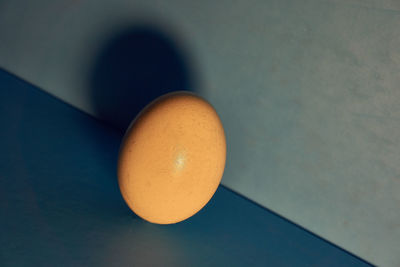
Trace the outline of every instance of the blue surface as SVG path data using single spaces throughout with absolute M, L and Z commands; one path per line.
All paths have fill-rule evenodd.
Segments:
M 294 224 L 228 190 L 221 186 L 209 204 L 195 216 L 181 223 L 163 226 L 150 224 L 135 216 L 126 206 L 120 195 L 116 178 L 116 162 L 121 133 L 102 124 L 98 121 L 5 72 L 0 71 L 0 149 L 0 266 L 190 266 L 369 266 L 369 264 Z

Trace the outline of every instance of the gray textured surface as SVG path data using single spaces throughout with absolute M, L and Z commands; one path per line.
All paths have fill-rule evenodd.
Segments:
M 397 1 L 310 1 L 204 1 L 200 3 L 181 1 L 101 1 L 42 1 L 1 1 L 0 6 L 0 66 L 49 91 L 53 94 L 94 115 L 94 110 L 90 99 L 88 78 L 99 47 L 118 29 L 141 22 L 150 22 L 174 38 L 190 59 L 199 92 L 214 104 L 226 128 L 229 150 L 224 184 L 316 233 L 366 259 L 382 266 L 400 266 L 400 166 L 400 126 L 400 6 Z
M 119 190 L 116 174 L 116 164 L 118 157 L 118 149 L 122 134 L 111 127 L 50 96 L 39 89 L 18 79 L 4 71 L 0 70 L 0 124 L 9 126 L 0 133 L 0 187 L 0 267 L 31 266 L 123 266 L 150 266 L 154 267 L 185 266 L 233 266 L 292 266 L 301 267 L 330 265 L 337 266 L 370 267 L 368 263 L 234 193 L 221 185 L 211 200 L 200 212 L 183 222 L 171 225 L 158 225 L 149 223 L 134 215 L 123 200 Z

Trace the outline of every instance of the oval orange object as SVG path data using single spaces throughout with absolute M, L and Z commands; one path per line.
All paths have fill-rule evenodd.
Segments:
M 205 100 L 191 93 L 185 92 L 175 92 L 160 97 L 144 108 L 128 128 L 121 145 L 118 163 L 118 182 L 123 197 L 127 204 L 138 216 L 152 223 L 165 224 L 177 223 L 190 217 L 204 207 L 214 194 L 222 178 L 226 159 L 226 142 L 223 126 L 214 108 Z

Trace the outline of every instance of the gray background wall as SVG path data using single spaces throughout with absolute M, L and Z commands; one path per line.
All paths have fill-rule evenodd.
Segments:
M 223 184 L 344 248 L 376 264 L 384 266 L 400 266 L 400 260 L 400 74 L 400 1 L 319 0 L 281 1 L 195 1 L 119 0 L 115 1 L 73 0 L 4 1 L 0 3 L 0 66 L 73 105 L 95 116 L 99 115 L 92 101 L 90 76 L 98 54 L 105 42 L 122 29 L 137 25 L 151 25 L 172 39 L 186 59 L 195 90 L 213 104 L 222 118 L 228 139 L 228 158 Z

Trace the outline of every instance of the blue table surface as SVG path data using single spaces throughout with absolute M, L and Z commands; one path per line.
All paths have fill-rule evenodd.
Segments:
M 371 266 L 367 262 L 324 240 L 268 210 L 257 205 L 224 187 L 220 186 L 213 198 L 198 214 L 183 222 L 172 225 L 156 225 L 144 221 L 132 213 L 121 198 L 116 177 L 116 163 L 121 133 L 8 73 L 0 69 L 0 266 L 7 266 Z

